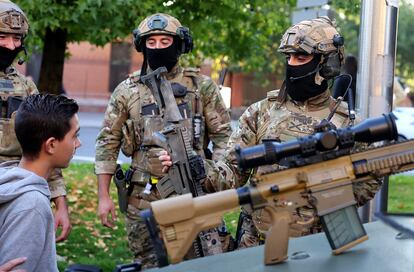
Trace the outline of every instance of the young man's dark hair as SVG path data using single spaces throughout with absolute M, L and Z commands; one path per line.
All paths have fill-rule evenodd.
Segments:
M 75 101 L 64 96 L 46 94 L 44 95 L 35 95 L 27 97 L 20 107 L 16 115 L 15 122 L 15 130 L 17 138 L 21 146 L 24 156 L 35 158 L 39 153 L 42 143 L 48 138 L 53 137 L 61 141 L 70 129 L 70 120 L 78 111 L 79 107 Z
M 81 144 L 78 137 L 79 127 L 79 121 L 77 115 L 78 107 L 75 101 L 62 96 L 43 94 L 35 94 L 27 97 L 20 106 L 15 117 L 15 131 L 23 152 L 20 162 L 12 161 L 5 162 L 0 164 L 0 264 L 8 264 L 17 257 L 27 257 L 26 262 L 15 267 L 27 271 L 58 271 L 56 259 L 54 219 L 50 205 L 51 194 L 46 180 L 53 169 L 67 167 L 76 150 Z

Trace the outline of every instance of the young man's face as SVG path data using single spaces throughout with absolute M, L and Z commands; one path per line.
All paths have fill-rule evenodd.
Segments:
M 78 117 L 76 114 L 71 118 L 70 123 L 71 127 L 68 133 L 67 133 L 62 141 L 57 141 L 56 152 L 56 156 L 55 161 L 56 163 L 55 168 L 64 168 L 68 167 L 70 161 L 74 155 L 77 148 L 81 146 L 81 143 L 79 137 L 79 131 L 80 129 Z
M 14 34 L 0 33 L 0 46 L 3 47 L 13 50 L 19 47 L 21 47 L 22 43 L 22 39 L 21 35 L 17 34 Z
M 152 35 L 146 39 L 146 47 L 150 49 L 163 49 L 168 47 L 172 45 L 173 41 L 174 41 L 172 36 L 166 35 Z

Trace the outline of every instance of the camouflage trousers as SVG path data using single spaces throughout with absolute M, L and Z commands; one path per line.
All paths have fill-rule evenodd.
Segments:
M 150 207 L 150 202 L 155 201 L 160 199 L 160 196 L 157 190 L 151 190 L 150 194 L 143 194 L 144 187 L 136 184 L 130 196 L 136 200 L 130 201 L 128 207 L 126 217 L 126 225 L 129 249 L 133 254 L 135 261 L 141 262 L 143 270 L 159 266 L 151 238 L 144 221 L 139 215 L 141 211 Z M 219 228 L 219 241 L 222 248 L 219 252 L 224 252 L 231 251 L 234 247 L 234 242 L 231 236 L 227 231 L 224 223 Z M 190 248 L 184 259 L 187 260 L 197 258 L 193 248 Z
M 140 185 L 135 185 L 130 197 L 135 199 L 134 201 L 135 205 L 129 203 L 126 216 L 126 228 L 127 232 L 129 249 L 133 254 L 135 261 L 141 262 L 143 269 L 153 268 L 158 266 L 158 264 L 156 256 L 151 238 L 144 221 L 139 215 L 140 212 L 145 209 L 150 207 L 149 202 L 161 199 L 156 191 L 152 190 L 149 195 L 143 193 L 144 187 Z

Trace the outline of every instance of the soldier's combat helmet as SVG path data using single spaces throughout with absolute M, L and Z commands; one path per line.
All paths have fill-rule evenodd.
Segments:
M 0 0 L 0 33 L 21 34 L 23 38 L 27 35 L 29 26 L 27 18 L 23 11 L 14 3 L 10 1 L 6 0 Z
M 340 74 L 340 68 L 343 63 L 344 57 L 344 39 L 338 32 L 335 27 L 335 24 L 327 17 L 323 16 L 315 19 L 303 21 L 290 27 L 285 33 L 282 38 L 278 51 L 286 54 L 293 53 L 320 54 L 321 56 L 319 75 L 326 79 L 331 79 Z
M 193 42 L 188 28 L 183 26 L 177 19 L 167 14 L 161 13 L 157 13 L 147 17 L 139 24 L 138 28 L 133 31 L 134 44 L 137 51 L 142 52 L 145 45 L 145 38 L 153 34 L 164 34 L 171 35 L 178 38 L 180 42 L 178 50 L 180 54 L 187 53 L 191 51 L 193 47 Z

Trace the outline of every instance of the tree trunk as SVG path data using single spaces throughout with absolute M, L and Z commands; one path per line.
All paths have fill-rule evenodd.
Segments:
M 67 31 L 63 29 L 57 29 L 53 31 L 48 28 L 46 31 L 44 42 L 43 55 L 39 79 L 38 88 L 41 93 L 47 93 L 58 94 L 62 93 L 63 87 L 63 74 L 65 55 L 67 35 Z
M 109 91 L 112 93 L 117 85 L 124 80 L 130 71 L 131 61 L 131 44 L 126 42 L 111 42 L 110 68 Z

